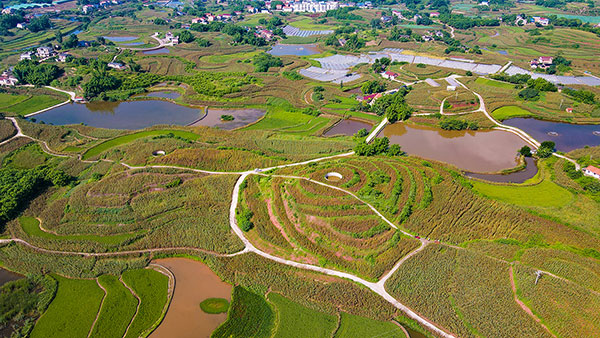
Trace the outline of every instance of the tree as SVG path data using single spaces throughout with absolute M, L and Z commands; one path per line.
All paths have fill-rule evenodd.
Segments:
M 166 25 L 167 23 L 164 19 L 160 18 L 157 18 L 152 22 L 156 25 Z
M 531 148 L 527 146 L 523 146 L 523 147 L 519 149 L 519 152 L 522 156 L 527 157 L 531 157 Z
M 36 32 L 44 30 L 51 28 L 51 23 L 48 16 L 47 15 L 43 15 L 43 16 L 31 19 L 27 27 L 31 32 Z
M 404 153 L 401 148 L 400 145 L 396 144 L 392 144 L 389 148 L 387 152 L 387 155 L 390 156 L 400 156 L 404 155 Z
M 199 38 L 195 40 L 197 41 L 197 42 L 200 47 L 209 47 L 211 44 L 212 43 L 208 40 L 201 38 Z
M 375 80 L 371 80 L 373 81 L 368 81 L 364 83 L 361 87 L 361 91 L 365 94 L 379 93 L 385 91 L 387 87 L 386 83 Z
M 263 52 L 254 57 L 253 63 L 257 72 L 267 72 L 269 68 L 274 67 L 280 67 L 284 65 L 281 59 L 277 57 L 274 57 L 271 55 Z
M 73 34 L 72 34 L 64 41 L 63 46 L 66 48 L 75 48 L 79 45 L 79 41 L 77 35 Z
M 184 43 L 189 43 L 194 41 L 195 39 L 194 35 L 189 31 L 188 30 L 184 30 L 179 33 L 179 40 Z
M 523 99 L 529 101 L 535 101 L 539 99 L 539 92 L 537 89 L 528 87 L 522 90 L 518 93 L 518 96 Z
M 551 156 L 555 149 L 555 143 L 551 141 L 545 141 L 543 142 L 542 142 L 536 153 L 538 157 L 543 158 L 547 158 L 547 157 Z
M 42 63 L 41 65 L 36 62 L 31 60 L 22 60 L 15 66 L 13 71 L 20 83 L 27 84 L 31 84 L 37 86 L 48 85 L 62 73 L 62 70 L 55 65 Z

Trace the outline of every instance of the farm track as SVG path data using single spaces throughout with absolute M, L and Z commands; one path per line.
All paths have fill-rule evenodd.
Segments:
M 91 326 L 87 336 L 88 338 L 90 337 L 97 322 L 99 318 L 103 306 L 105 301 L 108 294 L 106 289 L 102 286 L 98 279 L 99 278 L 95 278 L 97 285 L 101 288 L 104 293 L 101 303 L 95 318 Z
M 189 251 L 212 255 L 219 257 L 231 257 L 250 252 L 278 263 L 302 269 L 351 280 L 368 288 L 426 328 L 444 338 L 455 338 L 455 335 L 401 303 L 388 293 L 385 287 L 385 283 L 401 266 L 404 262 L 420 252 L 433 241 L 425 239 L 420 239 L 421 245 L 403 257 L 378 282 L 371 282 L 349 273 L 284 259 L 259 250 L 246 238 L 242 230 L 237 224 L 236 213 L 241 185 L 248 176 L 253 174 L 266 175 L 261 172 L 282 168 L 304 165 L 330 159 L 351 156 L 354 152 L 346 153 L 318 158 L 301 162 L 286 164 L 272 167 L 241 172 L 219 172 L 173 166 L 132 166 L 120 163 L 130 169 L 157 168 L 170 168 L 212 174 L 221 174 L 240 175 L 233 189 L 229 213 L 229 222 L 233 231 L 246 247 L 238 252 L 230 254 L 223 254 L 197 248 L 184 247 L 160 248 L 98 253 L 74 252 L 44 249 L 33 245 L 19 238 L 0 239 L 0 245 L 16 242 L 38 251 L 53 254 L 107 257 L 146 253 L 184 251 Z M 476 111 L 482 112 L 502 130 L 513 132 L 533 145 L 540 146 L 538 142 L 520 129 L 503 125 L 492 118 L 486 110 L 483 98 L 477 93 L 469 89 L 463 84 L 457 81 L 462 86 L 478 97 L 481 106 Z M 383 220 L 388 224 L 408 236 L 413 235 L 397 227 L 372 206 L 362 200 L 352 192 L 321 182 L 304 177 L 279 175 L 272 175 L 278 177 L 300 179 L 307 180 L 314 183 L 349 194 L 368 206 Z M 25 137 L 44 144 L 43 150 L 53 156 L 69 157 L 73 156 L 52 153 L 46 142 L 24 135 L 15 118 L 9 118 L 17 130 L 17 134 L 10 138 L 0 143 L 1 145 L 19 137 Z M 367 143 L 372 141 L 388 122 L 385 117 L 366 139 Z M 435 242 L 450 247 L 464 249 L 450 244 L 441 243 Z M 542 271 L 552 277 L 561 278 L 550 273 Z M 88 163 L 94 163 L 99 161 L 82 161 Z M 570 161 L 574 160 L 564 157 Z
M 122 337 L 126 337 L 129 329 L 134 320 L 138 314 L 141 303 L 141 299 L 139 297 L 131 287 L 126 284 L 122 278 L 122 274 L 120 277 L 119 275 L 119 280 L 129 291 L 136 299 L 137 301 L 136 310 L 134 314 L 130 320 L 125 331 Z

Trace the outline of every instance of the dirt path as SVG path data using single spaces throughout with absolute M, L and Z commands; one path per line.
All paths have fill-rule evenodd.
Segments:
M 103 298 L 102 298 L 100 306 L 97 313 L 96 317 L 93 322 L 88 333 L 87 337 L 89 338 L 91 335 L 96 324 L 103 307 L 104 302 L 107 296 L 107 291 L 99 282 L 98 278 L 95 278 L 95 280 L 98 286 L 103 290 L 104 294 Z
M 541 321 L 532 311 L 532 310 L 519 299 L 518 300 L 516 286 L 514 279 L 513 270 L 513 266 L 511 265 L 509 269 L 509 273 L 511 285 L 515 302 L 533 319 L 540 325 L 551 335 L 556 338 L 557 338 Z
M 141 300 L 134 290 L 124 282 L 121 275 L 120 277 L 119 275 L 119 280 L 129 291 L 132 295 L 136 298 L 137 302 L 136 310 L 134 314 L 129 322 L 125 331 L 123 335 L 123 338 L 127 336 L 128 331 L 130 327 L 137 315 L 141 304 Z

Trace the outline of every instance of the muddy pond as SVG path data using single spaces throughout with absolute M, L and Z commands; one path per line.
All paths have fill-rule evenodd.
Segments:
M 304 56 L 318 54 L 319 52 L 318 48 L 313 44 L 298 45 L 276 44 L 278 45 L 273 46 L 271 50 L 267 52 L 275 56 L 289 55 Z
M 540 142 L 547 141 L 551 141 L 555 142 L 557 150 L 566 152 L 586 146 L 595 146 L 600 145 L 600 125 L 562 123 L 539 120 L 531 118 L 510 118 L 501 123 L 521 129 Z
M 164 319 L 158 327 L 149 337 L 154 338 L 169 338 L 173 337 L 184 338 L 210 337 L 211 333 L 227 318 L 227 314 L 206 314 L 200 308 L 199 303 L 208 298 L 223 298 L 231 302 L 231 294 L 232 286 L 224 282 L 204 264 L 198 261 L 182 258 L 170 258 L 155 260 L 154 263 L 164 266 L 175 275 L 175 287 L 172 301 Z
M 143 51 L 142 53 L 146 55 L 164 54 L 166 54 L 170 53 L 170 50 L 167 48 L 164 47 L 162 48 L 151 50 Z
M 8 282 L 16 280 L 23 278 L 23 276 L 5 269 L 0 268 L 0 287 Z
M 518 149 L 527 144 L 515 134 L 498 130 L 478 131 L 447 131 L 433 127 L 418 125 L 409 125 L 402 123 L 396 123 L 385 127 L 379 136 L 387 136 L 392 144 L 399 144 L 405 152 L 425 158 L 445 162 L 456 166 L 464 170 L 472 172 L 495 172 L 514 167 L 519 164 L 516 156 Z
M 526 167 L 522 170 L 507 174 L 492 174 L 476 173 L 466 172 L 465 176 L 472 178 L 475 178 L 493 182 L 502 183 L 522 183 L 529 179 L 533 178 L 537 174 L 538 170 L 536 161 L 533 158 L 529 157 L 525 159 Z
M 210 108 L 207 108 L 207 115 L 200 120 L 195 122 L 192 126 L 204 126 L 215 127 L 226 130 L 230 130 L 242 127 L 257 121 L 265 115 L 266 111 L 259 109 L 224 109 Z M 225 121 L 220 118 L 224 115 L 229 115 L 235 118 L 231 121 Z
M 361 129 L 365 129 L 369 132 L 373 126 L 366 122 L 350 119 L 346 119 L 342 120 L 326 131 L 322 136 L 331 136 L 342 135 L 351 136 L 357 133 Z

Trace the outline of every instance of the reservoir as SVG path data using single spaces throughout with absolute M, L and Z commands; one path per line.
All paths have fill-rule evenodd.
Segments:
M 369 132 L 373 127 L 371 124 L 361 121 L 350 119 L 346 119 L 339 122 L 332 127 L 323 134 L 325 136 L 333 136 L 340 135 L 351 136 L 357 133 L 361 129 L 365 129 Z
M 174 337 L 183 338 L 210 337 L 211 333 L 227 318 L 227 313 L 215 314 L 204 313 L 199 306 L 200 302 L 208 298 L 223 298 L 231 302 L 231 294 L 232 286 L 224 282 L 204 264 L 198 261 L 184 258 L 168 258 L 154 261 L 154 263 L 164 266 L 175 275 L 175 288 L 171 303 L 164 319 L 158 327 L 149 337 L 154 338 L 169 338 Z
M 80 124 L 101 128 L 122 129 L 142 129 L 150 126 L 162 124 L 179 125 L 187 125 L 197 120 L 203 116 L 203 110 L 175 104 L 167 101 L 155 100 L 138 100 L 136 101 L 110 102 L 91 102 L 83 104 L 71 103 L 53 109 L 31 117 L 40 122 L 57 125 Z
M 315 44 L 295 45 L 278 44 L 274 46 L 268 53 L 276 56 L 289 55 L 304 56 L 318 54 L 319 52 Z
M 385 127 L 379 136 L 387 136 L 392 144 L 399 144 L 405 152 L 412 155 L 448 163 L 470 172 L 495 172 L 514 167 L 518 164 L 516 155 L 518 150 L 527 143 L 514 134 L 498 130 L 474 131 L 448 131 L 433 127 L 418 125 L 408 125 L 404 123 L 396 123 Z
M 547 141 L 551 141 L 555 142 L 557 150 L 566 152 L 586 146 L 595 146 L 600 145 L 600 125 L 582 124 L 575 124 L 545 121 L 529 118 L 510 118 L 501 123 L 521 129 L 540 142 Z

